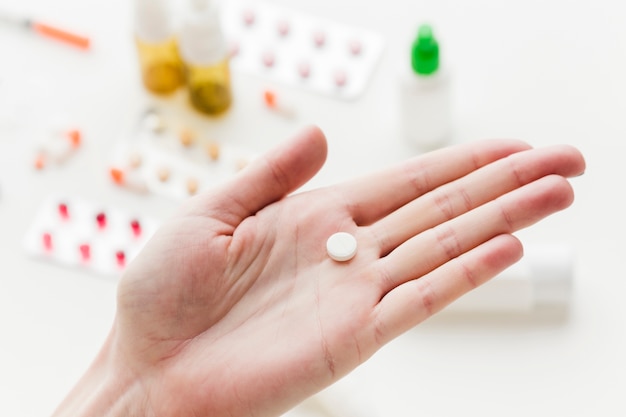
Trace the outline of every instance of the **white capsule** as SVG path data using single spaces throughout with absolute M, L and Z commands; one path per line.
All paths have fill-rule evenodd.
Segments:
M 327 252 L 328 254 L 333 260 L 342 262 L 344 261 L 348 261 L 356 255 L 357 247 L 357 242 L 354 236 L 345 232 L 338 232 L 329 237 L 326 244 Z

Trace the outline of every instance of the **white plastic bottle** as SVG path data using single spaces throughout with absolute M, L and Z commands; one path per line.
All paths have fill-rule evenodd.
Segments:
M 539 308 L 563 308 L 568 305 L 573 281 L 574 255 L 572 248 L 567 245 L 529 245 L 525 250 L 525 255 L 520 261 L 480 287 L 466 294 L 442 310 L 441 314 L 452 313 L 462 314 L 477 313 L 519 313 L 524 314 L 531 313 Z
M 439 46 L 430 26 L 422 25 L 419 29 L 418 34 L 412 45 L 411 62 L 410 70 L 401 75 L 399 90 L 400 122 L 402 131 L 407 140 L 422 151 L 432 150 L 447 145 L 451 140 L 451 91 L 449 74 L 441 67 L 439 56 Z
M 216 116 L 221 114 L 230 108 L 232 101 L 231 81 L 229 65 L 229 58 L 219 16 L 218 8 L 214 0 L 189 0 L 187 15 L 183 21 L 180 33 L 180 48 L 185 68 L 187 88 L 192 106 L 197 110 L 207 115 Z

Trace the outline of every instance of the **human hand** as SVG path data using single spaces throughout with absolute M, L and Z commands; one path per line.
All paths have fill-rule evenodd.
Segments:
M 105 406 L 111 415 L 174 416 L 276 416 L 340 378 L 370 357 L 380 347 L 519 260 L 523 248 L 512 233 L 572 204 L 573 191 L 565 178 L 583 173 L 584 159 L 574 147 L 562 146 L 534 150 L 520 141 L 486 141 L 447 148 L 421 156 L 371 176 L 317 190 L 290 195 L 319 171 L 326 157 L 326 142 L 320 130 L 311 127 L 292 141 L 253 163 L 227 185 L 189 200 L 175 217 L 163 226 L 127 270 L 119 286 L 117 315 L 108 341 L 83 381 L 60 408 L 58 416 L 69 410 L 92 412 Z M 325 244 L 328 237 L 339 230 L 354 234 L 359 244 L 358 254 L 349 262 L 339 263 L 327 257 Z M 98 394 L 86 395 L 84 386 L 95 386 Z

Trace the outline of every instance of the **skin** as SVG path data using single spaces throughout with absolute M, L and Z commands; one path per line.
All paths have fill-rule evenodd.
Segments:
M 524 142 L 507 140 L 483 141 L 446 148 L 412 159 L 372 175 L 314 191 L 292 194 L 323 166 L 328 148 L 322 131 L 313 127 L 253 163 L 225 186 L 187 201 L 173 219 L 162 227 L 127 270 L 119 284 L 117 313 L 110 335 L 90 369 L 58 409 L 54 416 L 260 417 L 277 416 L 350 372 L 384 345 L 519 260 L 524 250 L 513 233 L 571 205 L 574 193 L 566 178 L 582 174 L 586 165 L 579 151 L 567 145 L 533 150 Z M 338 230 L 354 234 L 360 247 L 351 262 L 335 262 L 326 255 L 325 240 Z

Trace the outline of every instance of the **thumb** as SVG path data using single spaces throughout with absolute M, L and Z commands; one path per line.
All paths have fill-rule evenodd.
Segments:
M 266 206 L 281 199 L 307 182 L 320 170 L 326 160 L 327 150 L 327 144 L 325 136 L 319 128 L 314 126 L 303 129 L 292 139 L 272 150 L 263 156 L 255 160 L 234 178 L 223 186 L 208 195 L 202 196 L 200 204 L 206 209 L 217 210 L 221 213 L 229 213 L 235 217 L 232 221 L 237 224 L 247 217 L 254 214 Z

